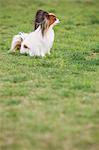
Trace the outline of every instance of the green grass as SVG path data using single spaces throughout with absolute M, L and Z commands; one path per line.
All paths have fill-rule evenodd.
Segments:
M 99 0 L 48 0 L 26 0 L 22 1 L 18 0 L 0 0 L 0 150 L 99 150 Z M 21 31 L 26 32 L 32 31 L 33 27 L 33 19 L 37 10 L 38 9 L 44 9 L 57 15 L 61 22 L 58 26 L 55 27 L 55 40 L 51 55 L 44 58 L 30 58 L 29 56 L 21 55 L 18 52 L 14 55 L 8 53 L 13 35 L 14 35 Z

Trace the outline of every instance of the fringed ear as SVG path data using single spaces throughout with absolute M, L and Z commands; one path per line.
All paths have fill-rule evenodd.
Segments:
M 49 26 L 49 18 L 48 20 L 49 16 L 48 13 L 45 17 L 45 18 L 41 25 L 42 35 L 43 37 L 44 35 L 47 30 Z
M 49 14 L 49 13 L 43 10 L 38 10 L 35 17 L 35 23 L 34 30 L 35 30 L 40 26 L 41 26 L 42 34 L 43 36 L 45 32 L 45 31 L 48 27 L 48 22 L 49 18 L 48 20 Z
M 35 30 L 44 22 L 45 18 L 48 14 L 49 13 L 43 10 L 39 10 L 36 12 L 35 19 L 34 30 Z
M 38 22 L 37 24 L 35 20 L 35 24 L 34 29 L 35 31 L 39 26 Z
M 35 21 L 34 30 L 36 30 L 39 26 L 42 21 L 43 12 L 45 11 L 42 10 L 38 10 L 36 13 L 35 17 Z

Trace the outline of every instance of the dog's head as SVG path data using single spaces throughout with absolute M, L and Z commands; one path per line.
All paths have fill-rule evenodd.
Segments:
M 42 35 L 44 35 L 45 31 L 50 27 L 52 27 L 57 24 L 59 23 L 59 19 L 57 18 L 56 17 L 53 13 L 49 13 L 45 11 L 41 10 L 38 10 L 35 17 L 35 31 L 40 25 L 42 30 Z
M 52 27 L 56 25 L 60 22 L 58 18 L 57 18 L 55 14 L 51 13 L 50 14 L 49 12 L 48 17 L 49 26 L 53 26 Z

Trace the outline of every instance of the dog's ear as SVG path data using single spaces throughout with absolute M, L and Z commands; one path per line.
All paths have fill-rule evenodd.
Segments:
M 47 12 L 43 10 L 38 10 L 35 17 L 35 25 L 34 30 L 36 30 L 40 25 L 44 23 L 47 18 L 48 12 Z
M 34 29 L 35 31 L 44 20 L 44 16 L 45 12 L 44 10 L 39 10 L 36 12 L 35 19 L 35 25 Z
M 49 26 L 49 14 L 47 13 L 45 13 L 43 17 L 44 17 L 44 19 L 42 23 L 41 24 L 42 35 L 44 36 L 45 33 Z

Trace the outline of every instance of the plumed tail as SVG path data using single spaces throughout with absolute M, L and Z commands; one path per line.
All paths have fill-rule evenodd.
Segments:
M 23 41 L 28 35 L 27 33 L 22 33 L 20 32 L 19 34 L 14 36 L 12 40 L 11 47 L 9 52 L 15 52 L 16 50 L 20 50 L 21 46 L 21 45 Z

